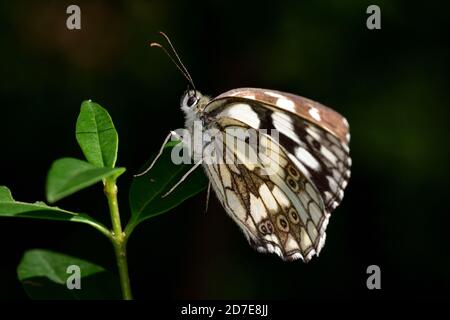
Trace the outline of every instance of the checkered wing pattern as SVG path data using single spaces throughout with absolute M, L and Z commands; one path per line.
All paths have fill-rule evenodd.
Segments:
M 349 133 L 347 121 L 335 111 L 309 99 L 277 91 L 251 88 L 231 90 L 212 100 L 205 108 L 204 128 L 216 129 L 211 141 L 204 145 L 204 159 L 220 156 L 222 161 L 204 161 L 204 168 L 220 201 L 228 213 L 241 228 L 249 241 L 258 251 L 275 253 L 285 260 L 303 259 L 308 262 L 312 256 L 319 253 L 325 241 L 325 232 L 331 211 L 339 205 L 350 176 Z M 255 139 L 251 139 L 248 129 L 254 129 L 258 131 Z M 235 133 L 244 131 L 244 135 Z M 261 135 L 263 129 L 267 131 Z

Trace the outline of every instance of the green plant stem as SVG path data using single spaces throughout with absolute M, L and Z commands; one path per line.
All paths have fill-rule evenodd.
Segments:
M 131 300 L 132 296 L 130 283 L 128 269 L 126 250 L 126 237 L 122 229 L 118 204 L 117 195 L 117 187 L 115 178 L 107 178 L 105 181 L 104 189 L 108 202 L 113 230 L 111 239 L 114 247 L 120 279 L 121 288 L 123 297 L 126 300 Z

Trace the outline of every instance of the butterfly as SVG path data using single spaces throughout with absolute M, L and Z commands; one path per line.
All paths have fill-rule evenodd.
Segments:
M 286 261 L 301 259 L 307 263 L 314 255 L 318 256 L 325 243 L 327 225 L 332 211 L 340 204 L 350 177 L 351 159 L 349 155 L 349 125 L 346 119 L 335 111 L 315 101 L 296 95 L 279 91 L 259 88 L 240 88 L 227 91 L 212 99 L 201 94 L 195 87 L 191 77 L 166 34 L 159 32 L 170 43 L 174 57 L 159 43 L 150 44 L 164 50 L 189 82 L 189 87 L 181 97 L 180 106 L 185 115 L 185 127 L 192 133 L 197 125 L 212 132 L 197 148 L 198 161 L 189 171 L 169 192 L 173 190 L 194 170 L 201 165 L 209 179 L 208 198 L 211 186 L 224 209 L 242 230 L 251 246 L 260 252 L 274 253 Z M 262 132 L 254 139 L 236 134 L 242 130 Z M 173 135 L 173 131 L 164 141 L 163 147 Z M 266 131 L 276 132 L 276 139 Z M 144 173 L 153 166 L 158 156 Z M 206 161 L 219 158 L 223 161 Z

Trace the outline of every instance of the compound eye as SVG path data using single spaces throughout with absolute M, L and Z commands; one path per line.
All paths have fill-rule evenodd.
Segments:
M 195 96 L 190 96 L 187 101 L 187 105 L 190 107 L 191 107 L 196 103 L 197 99 Z

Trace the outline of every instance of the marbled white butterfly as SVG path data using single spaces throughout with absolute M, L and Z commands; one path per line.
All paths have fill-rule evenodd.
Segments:
M 202 164 L 217 197 L 229 215 L 240 227 L 251 245 L 259 251 L 274 253 L 286 260 L 301 259 L 306 262 L 319 253 L 325 242 L 327 224 L 331 213 L 341 203 L 350 175 L 351 159 L 349 155 L 349 125 L 345 118 L 333 110 L 317 102 L 295 95 L 278 91 L 256 88 L 241 88 L 228 91 L 212 99 L 205 96 L 195 89 L 192 79 L 166 35 L 161 33 L 172 47 L 173 58 L 164 47 L 157 43 L 151 43 L 163 49 L 189 81 L 190 86 L 181 99 L 181 108 L 185 114 L 185 127 L 192 132 L 196 122 L 206 129 L 215 129 L 216 134 L 201 144 L 201 158 L 186 176 Z M 247 139 L 241 140 L 249 149 L 257 152 L 256 163 L 250 162 L 234 144 L 223 144 L 230 128 L 251 129 L 271 129 L 277 132 L 278 142 L 266 133 L 259 136 L 255 145 L 250 145 Z M 211 154 L 220 154 L 223 161 L 215 162 L 202 161 Z M 269 166 L 272 171 L 267 175 Z

